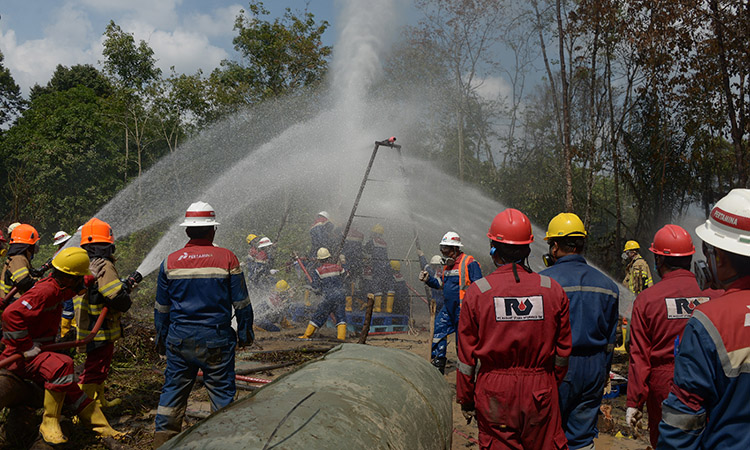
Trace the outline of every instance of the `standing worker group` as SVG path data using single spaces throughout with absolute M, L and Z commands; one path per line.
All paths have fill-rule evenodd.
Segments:
M 549 277 L 533 273 L 526 263 L 533 238 L 530 221 L 521 211 L 507 208 L 495 217 L 488 232 L 491 246 L 490 253 L 497 270 L 469 286 L 462 307 L 458 330 L 458 367 L 456 389 L 457 400 L 468 422 L 475 416 L 479 430 L 479 444 L 482 449 L 567 449 L 558 402 L 558 386 L 566 372 L 571 348 L 568 299 L 561 286 Z
M 459 234 L 449 230 L 443 237 L 439 245 L 440 251 L 443 256 L 444 269 L 440 278 L 432 277 L 426 269 L 420 272 L 419 279 L 434 289 L 443 289 L 444 305 L 435 317 L 434 330 L 431 352 L 431 362 L 444 375 L 447 361 L 447 339 L 450 334 L 456 333 L 459 321 L 459 314 L 466 289 L 474 282 L 482 277 L 480 265 L 473 257 L 462 252 L 461 247 L 463 246 Z
M 154 318 L 157 335 L 157 349 L 167 357 L 165 381 L 159 401 L 155 423 L 154 448 L 159 446 L 180 432 L 189 396 L 199 369 L 203 371 L 204 383 L 208 391 L 213 412 L 231 403 L 236 393 L 235 376 L 235 345 L 251 345 L 253 341 L 253 311 L 238 259 L 230 250 L 213 245 L 217 224 L 215 210 L 206 202 L 195 202 L 187 209 L 183 223 L 189 240 L 185 247 L 169 255 L 161 265 L 158 277 Z M 239 329 L 235 332 L 231 326 L 233 308 Z
M 662 405 L 662 421 L 659 427 L 658 449 L 747 449 L 750 445 L 750 434 L 747 430 L 750 419 L 750 302 L 750 189 L 735 189 L 717 202 L 706 222 L 696 228 L 696 234 L 703 240 L 703 252 L 707 259 L 706 263 L 698 264 L 699 283 L 703 289 L 708 285 L 727 290 L 724 294 L 696 307 L 683 332 L 678 353 L 675 358 L 674 378 L 669 395 Z
M 549 246 L 549 252 L 545 257 L 545 264 L 550 267 L 539 274 L 553 279 L 561 285 L 569 300 L 569 312 L 572 341 L 572 349 L 567 373 L 559 389 L 559 397 L 563 428 L 570 449 L 594 448 L 594 438 L 598 436 L 597 422 L 603 391 L 609 379 L 618 320 L 619 292 L 615 283 L 600 271 L 589 265 L 583 256 L 587 235 L 583 222 L 574 213 L 561 213 L 550 221 L 545 238 Z

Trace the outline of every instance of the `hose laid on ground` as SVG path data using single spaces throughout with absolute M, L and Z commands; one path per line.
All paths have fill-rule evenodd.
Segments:
M 241 375 L 236 375 L 235 378 L 236 380 L 245 382 L 250 383 L 267 384 L 273 381 L 273 380 L 264 379 L 262 378 L 252 377 Z M 199 377 L 203 377 L 203 373 L 202 371 L 198 371 L 197 376 Z
M 102 311 L 93 328 L 85 338 L 79 340 L 68 342 L 63 342 L 41 346 L 41 352 L 50 351 L 54 351 L 72 348 L 86 345 L 93 340 L 101 327 L 102 326 L 108 312 L 108 308 L 105 306 Z M 16 361 L 23 359 L 23 353 L 17 353 L 1 361 L 0 362 L 0 368 L 6 367 Z

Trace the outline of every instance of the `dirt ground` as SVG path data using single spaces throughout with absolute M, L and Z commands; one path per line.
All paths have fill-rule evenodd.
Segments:
M 122 442 L 101 441 L 67 419 L 61 423 L 71 442 L 57 449 L 97 449 L 104 448 L 127 449 L 148 449 L 152 446 L 153 423 L 163 378 L 164 360 L 153 352 L 152 332 L 146 325 L 130 324 L 127 330 L 129 335 L 118 344 L 112 372 L 107 387 L 107 398 L 119 397 L 123 400 L 121 404 L 105 412 L 114 428 L 128 433 L 129 437 Z M 256 331 L 256 342 L 251 348 L 237 351 L 237 372 L 250 371 L 248 376 L 271 380 L 294 369 L 297 365 L 319 356 L 337 344 L 334 329 L 322 329 L 312 342 L 303 342 L 296 338 L 304 331 L 302 326 L 275 333 Z M 600 418 L 600 435 L 596 442 L 597 448 L 620 450 L 647 449 L 647 430 L 641 438 L 623 437 L 630 434 L 624 423 L 625 408 L 623 396 L 605 402 L 605 409 L 611 408 L 611 420 Z M 367 344 L 411 351 L 428 361 L 431 337 L 428 329 L 420 329 L 410 333 L 370 336 Z M 453 449 L 467 449 L 478 448 L 476 423 L 466 424 L 458 405 L 454 403 L 453 416 L 454 422 Z M 210 414 L 210 407 L 205 389 L 198 383 L 193 391 L 189 402 L 185 428 Z M 455 346 L 451 341 L 448 356 L 449 362 L 445 379 L 455 389 Z M 0 441 L 0 448 L 24 448 L 22 444 L 11 437 L 20 433 L 9 430 L 11 436 L 4 446 Z M 238 382 L 238 396 L 241 398 L 249 394 L 254 385 Z M 75 359 L 79 364 L 84 361 L 79 354 Z M 38 443 L 32 448 L 50 448 Z M 348 342 L 356 342 L 356 337 L 350 336 Z M 281 366 L 273 369 L 262 369 L 270 366 Z M 616 364 L 615 370 L 624 370 Z

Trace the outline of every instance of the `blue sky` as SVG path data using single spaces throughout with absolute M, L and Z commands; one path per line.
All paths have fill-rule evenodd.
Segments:
M 101 56 L 102 34 L 109 20 L 113 20 L 126 31 L 134 34 L 136 40 L 146 40 L 154 51 L 160 68 L 167 74 L 172 65 L 177 72 L 192 73 L 201 68 L 206 72 L 218 66 L 220 60 L 235 57 L 232 45 L 234 19 L 241 8 L 247 8 L 248 2 L 227 0 L 3 0 L 0 6 L 0 48 L 5 58 L 4 65 L 8 68 L 25 95 L 33 84 L 46 84 L 57 65 L 92 64 L 98 67 Z M 336 20 L 339 0 L 268 0 L 263 2 L 273 18 L 282 15 L 286 6 L 295 11 L 307 9 L 314 14 L 318 21 L 326 20 L 332 25 L 324 36 L 324 43 L 331 45 L 336 42 Z

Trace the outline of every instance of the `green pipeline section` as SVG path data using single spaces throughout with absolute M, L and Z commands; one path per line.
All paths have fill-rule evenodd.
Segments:
M 162 449 L 326 449 L 450 449 L 452 434 L 452 391 L 439 372 L 427 362 L 414 354 L 400 350 L 354 344 L 341 344 L 318 359 L 308 363 L 210 416 L 167 442 Z

